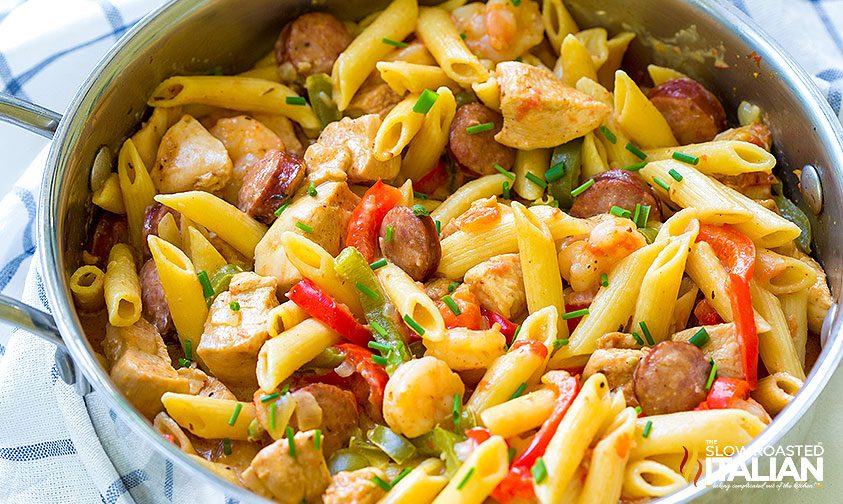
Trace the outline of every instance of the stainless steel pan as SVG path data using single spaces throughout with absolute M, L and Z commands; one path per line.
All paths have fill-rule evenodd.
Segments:
M 62 377 L 85 392 L 89 383 L 115 412 L 161 455 L 203 482 L 241 500 L 261 500 L 207 473 L 151 429 L 151 425 L 126 402 L 95 359 L 72 303 L 66 279 L 78 264 L 91 214 L 88 175 L 97 149 L 106 144 L 115 152 L 124 138 L 139 124 L 146 110 L 147 97 L 158 82 L 174 74 L 206 71 L 217 66 L 232 72 L 243 70 L 270 48 L 282 24 L 307 10 L 326 9 L 346 18 L 358 18 L 384 5 L 383 1 L 302 0 L 183 0 L 170 2 L 145 18 L 113 47 L 79 91 L 62 118 L 51 112 L 6 96 L 0 97 L 0 116 L 54 139 L 45 173 L 37 223 L 40 266 L 53 314 L 49 316 L 11 299 L 0 296 L 0 318 L 55 343 Z M 565 0 L 582 27 L 605 26 L 614 31 L 625 29 L 639 33 L 627 62 L 654 62 L 673 66 L 703 81 L 724 100 L 727 110 L 733 110 L 742 98 L 761 106 L 775 135 L 778 157 L 789 191 L 813 219 L 817 252 L 826 267 L 834 294 L 840 296 L 842 271 L 840 230 L 843 219 L 843 133 L 831 110 L 808 76 L 762 31 L 733 8 L 713 0 Z M 778 442 L 799 440 L 810 423 L 812 405 L 843 357 L 842 323 L 834 305 L 823 330 L 823 351 L 800 394 L 751 445 L 755 449 Z M 691 486 L 664 499 L 665 503 L 723 497 L 704 487 Z M 792 170 L 803 170 L 800 190 Z M 748 56 L 753 52 L 762 58 L 760 64 Z M 750 449 L 738 457 L 749 459 Z

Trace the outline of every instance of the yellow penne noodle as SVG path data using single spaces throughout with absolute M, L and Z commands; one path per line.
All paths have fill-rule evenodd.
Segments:
M 614 101 L 615 109 L 614 114 L 620 126 L 639 147 L 646 149 L 675 146 L 677 142 L 666 120 L 655 106 L 651 103 L 633 80 L 624 72 L 620 70 L 615 73 Z
M 118 327 L 127 327 L 132 325 L 140 319 L 142 309 L 141 300 L 141 291 L 133 254 L 131 248 L 124 244 L 117 244 L 111 250 L 104 280 L 104 290 L 105 302 L 108 312 L 109 324 Z
M 439 96 L 424 118 L 421 128 L 410 142 L 402 161 L 401 175 L 410 180 L 417 181 L 429 172 L 436 164 L 445 150 L 449 137 L 450 127 L 456 112 L 456 102 L 452 91 L 446 87 L 439 87 L 436 91 Z
M 582 161 L 581 170 L 581 177 L 587 179 L 592 177 L 609 169 L 606 150 L 602 143 L 596 139 L 594 133 L 590 132 L 585 135 L 581 152 Z
M 757 387 L 752 393 L 752 398 L 759 402 L 763 406 L 766 411 L 772 415 L 776 415 L 787 406 L 787 405 L 795 396 L 801 388 L 804 381 L 785 372 L 777 372 L 759 380 Z
M 226 438 L 234 440 L 248 440 L 248 426 L 255 418 L 256 413 L 254 404 L 250 403 L 186 394 L 167 392 L 160 397 L 168 415 L 182 427 L 199 437 L 207 439 L 219 439 Z M 235 418 L 234 414 L 239 405 L 239 411 Z M 229 425 L 233 417 L 235 425 Z
M 418 94 L 427 89 L 434 90 L 440 87 L 459 88 L 458 84 L 448 77 L 446 73 L 440 67 L 433 65 L 423 65 L 398 61 L 382 61 L 377 63 L 376 67 L 381 77 L 391 89 L 400 95 L 408 93 Z
M 623 492 L 628 495 L 639 497 L 661 497 L 679 490 L 687 485 L 685 478 L 680 474 L 664 464 L 651 460 L 636 460 L 628 464 L 625 471 L 623 483 Z
M 594 70 L 599 69 L 607 61 L 609 53 L 608 42 L 608 33 L 606 29 L 600 27 L 583 30 L 575 34 L 576 37 L 587 50 L 591 57 Z
M 249 259 L 254 258 L 254 251 L 257 244 L 267 231 L 267 227 L 248 216 L 236 207 L 212 194 L 202 191 L 190 191 L 174 194 L 162 194 L 155 197 L 156 201 L 179 212 L 213 232 Z
M 101 309 L 105 304 L 104 292 L 105 280 L 105 273 L 98 267 L 91 265 L 85 265 L 78 268 L 70 277 L 69 286 L 77 306 L 86 311 L 92 312 Z
M 600 504 L 618 501 L 621 495 L 625 470 L 635 429 L 635 420 L 637 416 L 634 408 L 626 408 L 614 418 L 608 431 L 596 445 L 592 454 L 587 476 L 580 495 L 579 504 Z
M 795 346 L 800 364 L 804 367 L 805 363 L 806 345 L 809 330 L 808 327 L 808 289 L 788 294 L 782 294 L 778 296 L 780 301 L 783 312 Z
M 119 175 L 116 173 L 112 173 L 101 187 L 92 194 L 92 202 L 99 207 L 116 214 L 125 214 L 126 212 L 119 180 Z
M 413 111 L 414 106 L 419 99 L 419 95 L 413 94 L 408 96 L 389 111 L 378 130 L 374 142 L 374 152 L 375 158 L 381 161 L 386 161 L 395 157 L 400 157 L 401 153 L 420 130 L 424 120 L 424 115 Z
M 190 104 L 206 105 L 247 112 L 258 112 L 282 115 L 298 123 L 306 130 L 319 130 L 321 123 L 309 104 L 300 105 L 288 104 L 286 98 L 299 96 L 294 90 L 280 83 L 257 78 L 233 76 L 175 76 L 164 80 L 153 92 L 147 104 L 154 107 L 172 107 Z
M 281 77 L 277 67 L 271 66 L 263 66 L 261 67 L 257 67 L 237 74 L 238 77 L 253 78 L 281 83 Z
M 442 228 L 452 220 L 462 214 L 470 208 L 471 204 L 475 201 L 493 196 L 498 196 L 502 194 L 504 182 L 511 182 L 511 175 L 508 171 L 508 176 L 503 174 L 497 174 L 482 176 L 463 185 L 436 208 L 431 214 L 431 218 L 439 221 Z
M 208 311 L 202 287 L 197 277 L 197 272 L 188 257 L 178 248 L 156 236 L 150 235 L 148 239 L 148 244 L 154 260 L 176 330 L 183 347 L 186 341 L 190 341 L 193 348 L 197 347 L 200 341 Z
M 172 244 L 182 249 L 182 241 L 179 227 L 175 220 L 174 214 L 168 213 L 158 222 L 157 232 L 158 236 Z
M 756 252 L 756 260 L 754 277 L 759 284 L 774 294 L 780 295 L 798 292 L 810 288 L 817 281 L 817 275 L 812 267 L 798 259 L 779 254 L 768 249 L 758 248 Z
M 534 374 L 534 379 L 530 382 L 537 382 L 539 377 L 544 374 L 544 367 L 555 348 L 555 343 L 558 338 L 558 327 L 559 313 L 555 306 L 547 306 L 529 315 L 521 325 L 521 329 L 518 334 L 517 340 L 530 340 L 539 342 L 543 344 L 547 350 L 547 354 L 541 367 L 538 373 Z
M 191 225 L 186 228 L 186 235 L 183 241 L 183 249 L 187 255 L 197 271 L 204 271 L 211 275 L 226 264 L 226 260 L 204 235 L 197 229 Z
M 565 37 L 569 34 L 576 33 L 580 31 L 576 23 L 565 6 L 562 0 L 543 0 L 542 5 L 542 18 L 546 35 L 555 51 L 559 52 Z
M 142 247 L 142 231 L 145 211 L 148 206 L 154 203 L 156 192 L 153 182 L 131 139 L 124 142 L 118 157 L 118 174 L 121 192 L 126 211 L 129 230 L 133 244 L 137 250 Z
M 499 435 L 507 439 L 539 427 L 551 415 L 556 399 L 556 393 L 548 387 L 546 387 L 485 409 L 481 412 L 480 417 L 482 424 L 494 434 Z
M 190 439 L 185 433 L 183 428 L 163 411 L 156 415 L 153 421 L 153 426 L 158 433 L 169 437 L 178 448 L 185 453 L 190 454 L 196 454 L 195 449 Z
M 487 409 L 507 401 L 520 386 L 525 383 L 544 365 L 545 355 L 536 353 L 531 345 L 519 345 L 496 359 L 486 372 L 464 407 L 477 416 Z
M 516 156 L 515 164 L 513 170 L 516 176 L 516 178 L 512 186 L 514 190 L 518 195 L 527 200 L 535 200 L 541 198 L 544 193 L 544 188 L 543 188 L 527 178 L 528 173 L 544 181 L 544 174 L 547 170 L 549 166 L 551 153 L 550 149 L 536 149 L 527 151 L 523 150 L 518 150 Z
M 655 86 L 660 85 L 667 81 L 682 78 L 686 78 L 688 76 L 674 69 L 666 67 L 650 64 L 647 68 L 648 73 Z
M 576 83 L 576 89 L 605 104 L 611 108 L 614 108 L 614 98 L 611 92 L 609 91 L 602 85 L 593 79 L 586 77 L 581 77 Z
M 415 283 L 411 277 L 400 268 L 392 264 L 387 264 L 376 271 L 377 278 L 385 292 L 402 318 L 410 316 L 423 330 L 422 338 L 433 342 L 442 341 L 445 334 L 445 324 L 441 314 L 431 298 Z
M 276 52 L 273 48 L 260 58 L 253 66 L 254 69 L 260 68 L 264 68 L 269 67 L 274 68 L 278 66 L 276 55 Z
M 440 474 L 443 468 L 442 460 L 430 458 L 422 462 L 403 478 L 380 500 L 378 504 L 430 504 L 436 496 L 448 483 L 448 478 Z
M 437 504 L 447 504 L 458 502 L 465 504 L 482 504 L 494 489 L 505 477 L 509 468 L 507 445 L 503 438 L 499 436 L 492 436 L 476 448 L 460 467 L 448 484 L 436 498 L 433 502 Z M 465 477 L 470 473 L 470 477 Z
M 132 141 L 145 166 L 151 168 L 155 163 L 160 142 L 166 131 L 182 117 L 182 111 L 181 107 L 173 107 L 165 108 L 153 108 L 152 112 L 149 118 L 135 134 L 131 138 Z
M 746 173 L 762 172 L 770 173 L 777 163 L 774 156 L 763 148 L 748 142 L 733 140 L 723 140 L 699 144 L 685 145 L 680 147 L 651 150 L 646 152 L 648 161 L 653 161 L 671 158 L 675 152 L 677 152 L 698 158 L 698 163 L 693 167 L 706 175 L 738 175 Z
M 569 34 L 564 39 L 562 43 L 559 59 L 554 70 L 555 75 L 559 78 L 567 85 L 571 87 L 575 87 L 578 80 L 582 78 L 588 78 L 595 81 L 597 80 L 597 76 L 592 56 L 582 41 L 573 34 Z
M 258 383 L 263 390 L 273 390 L 281 383 L 292 375 L 297 369 L 311 360 L 326 348 L 339 342 L 341 338 L 337 333 L 319 321 L 311 318 L 303 321 L 274 338 L 267 340 L 263 345 L 258 355 L 257 374 Z
M 480 101 L 485 105 L 493 110 L 500 111 L 501 104 L 500 101 L 500 87 L 495 77 L 491 76 L 488 80 L 481 82 L 476 82 L 471 85 L 471 87 Z
M 347 108 L 356 92 L 376 67 L 377 62 L 383 60 L 394 47 L 383 42 L 383 40 L 401 41 L 414 31 L 418 14 L 417 0 L 395 0 L 366 27 L 339 56 L 333 66 L 332 75 L 334 86 L 333 98 L 341 112 Z
M 634 32 L 621 32 L 607 41 L 607 48 L 608 52 L 607 59 L 597 71 L 598 81 L 609 89 L 613 89 L 615 74 L 620 67 L 624 56 L 629 45 L 636 36 Z
M 271 338 L 278 336 L 306 319 L 311 317 L 292 301 L 286 301 L 270 311 L 267 317 L 267 332 Z
M 754 279 L 750 284 L 753 307 L 770 324 L 771 330 L 764 332 L 758 331 L 759 354 L 766 368 L 771 372 L 786 372 L 801 380 L 805 380 L 805 375 L 779 299 L 774 295 L 759 285 Z
M 474 83 L 487 81 L 489 73 L 477 57 L 471 52 L 462 39 L 459 32 L 454 24 L 448 11 L 436 7 L 420 8 L 419 11 L 416 32 L 428 48 L 439 65 L 450 78 L 464 87 L 469 87 Z

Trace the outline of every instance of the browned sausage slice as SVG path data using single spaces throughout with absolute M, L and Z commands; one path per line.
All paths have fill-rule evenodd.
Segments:
M 380 227 L 379 240 L 382 253 L 390 261 L 403 270 L 416 281 L 424 281 L 436 271 L 441 257 L 441 246 L 435 224 L 430 216 L 422 215 L 417 216 L 412 209 L 404 206 L 398 206 L 393 208 L 386 214 Z
M 346 446 L 358 424 L 358 407 L 354 394 L 333 385 L 321 383 L 314 383 L 297 390 L 311 393 L 322 410 L 322 422 L 320 426 L 324 436 L 323 443 L 323 452 L 327 458 L 338 449 Z
M 642 358 L 634 372 L 634 391 L 645 415 L 656 415 L 691 410 L 707 398 L 706 385 L 710 371 L 710 365 L 699 348 L 688 343 L 675 341 L 665 341 L 656 345 Z
M 449 134 L 449 151 L 451 159 L 464 169 L 475 174 L 481 175 L 492 174 L 496 172 L 495 168 L 496 164 L 507 170 L 511 169 L 515 162 L 516 150 L 495 141 L 494 136 L 502 129 L 503 121 L 501 114 L 479 103 L 470 103 L 458 108 L 451 126 Z M 495 125 L 490 130 L 473 133 L 468 132 L 470 127 L 488 123 Z
M 144 218 L 142 231 L 143 249 L 143 260 L 149 259 L 152 256 L 147 244 L 147 240 L 150 235 L 158 236 L 158 227 L 162 219 L 168 214 L 172 214 L 178 224 L 180 215 L 177 211 L 156 202 L 146 208 Z
M 103 212 L 99 218 L 89 241 L 87 248 L 88 253 L 97 258 L 97 265 L 103 265 L 106 263 L 111 249 L 115 244 L 128 242 L 129 233 L 126 217 L 107 212 Z
M 293 65 L 301 79 L 313 74 L 322 73 L 331 74 L 332 68 L 337 58 L 353 39 L 343 23 L 331 14 L 320 12 L 312 12 L 300 16 L 284 27 L 276 43 L 276 59 L 279 64 L 288 62 Z
M 635 174 L 626 170 L 613 169 L 599 174 L 593 177 L 595 183 L 576 198 L 570 211 L 570 215 L 585 218 L 600 214 L 609 213 L 612 207 L 617 206 L 633 213 L 636 204 L 646 205 L 650 206 L 650 219 L 661 220 L 661 214 L 658 201 L 652 190 Z
M 305 169 L 303 161 L 278 150 L 269 150 L 262 159 L 252 164 L 244 176 L 242 185 L 239 192 L 237 205 L 239 209 L 258 220 L 268 224 L 275 220 L 275 211 L 287 201 L 295 192 L 305 177 Z
M 680 78 L 667 81 L 652 89 L 648 96 L 650 100 L 664 116 L 680 144 L 687 144 L 704 142 L 712 140 L 716 134 L 726 128 L 726 114 L 720 101 L 709 91 L 696 81 L 688 78 Z
M 170 311 L 154 260 L 150 259 L 145 262 L 140 271 L 139 276 L 141 291 L 142 309 L 144 318 L 150 322 L 157 330 L 161 335 L 165 335 L 174 330 L 174 325 L 170 315 Z

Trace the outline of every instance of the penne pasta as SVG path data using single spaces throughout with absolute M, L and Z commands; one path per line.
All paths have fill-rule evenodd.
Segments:
M 482 504 L 508 472 L 509 465 L 506 441 L 501 436 L 492 436 L 477 447 L 455 473 L 448 484 L 434 500 L 433 504 L 449 504 L 455 502 L 467 504 Z
M 219 439 L 226 438 L 236 440 L 247 440 L 249 436 L 248 431 L 248 426 L 256 417 L 255 405 L 250 403 L 186 394 L 167 392 L 160 397 L 168 415 L 180 426 L 186 429 L 196 436 L 206 439 Z M 233 417 L 235 425 L 229 425 Z
M 784 409 L 787 405 L 795 396 L 801 388 L 804 381 L 796 377 L 785 372 L 777 372 L 759 380 L 756 388 L 752 393 L 752 398 L 759 402 L 771 415 L 776 415 Z
M 258 382 L 262 390 L 273 390 L 292 375 L 296 370 L 314 358 L 327 347 L 339 343 L 341 339 L 338 334 L 318 320 L 310 318 L 303 321 L 264 343 L 258 355 L 257 374 Z
M 772 154 L 757 145 L 745 141 L 726 140 L 652 150 L 646 152 L 648 162 L 668 159 L 677 152 L 698 158 L 698 162 L 693 168 L 707 175 L 737 175 L 758 172 L 770 173 L 776 164 L 776 159 Z
M 310 317 L 308 314 L 292 301 L 286 301 L 270 311 L 267 318 L 267 332 L 270 338 L 274 338 Z
M 434 342 L 442 341 L 445 336 L 445 324 L 441 314 L 431 298 L 416 284 L 410 276 L 398 267 L 392 264 L 387 264 L 376 271 L 377 277 L 384 291 L 394 305 L 399 315 L 403 318 L 409 317 L 424 330 L 420 335 L 424 340 Z
M 85 265 L 78 268 L 70 277 L 69 286 L 75 302 L 77 306 L 86 311 L 93 312 L 102 308 L 105 304 L 105 273 L 98 267 L 91 265 Z
M 627 135 L 635 142 L 638 147 L 645 149 L 674 146 L 677 142 L 667 122 L 657 108 L 653 105 L 630 77 L 623 70 L 618 70 L 615 75 L 614 94 L 614 113 L 618 123 Z
M 126 212 L 119 180 L 119 175 L 113 172 L 105 181 L 101 187 L 93 193 L 92 198 L 93 203 L 103 209 L 116 214 L 125 214 Z
M 515 163 L 513 170 L 516 177 L 511 186 L 518 195 L 527 200 L 536 200 L 542 197 L 544 193 L 544 188 L 527 178 L 528 174 L 544 181 L 544 175 L 549 166 L 551 153 L 549 149 L 537 149 L 528 151 L 520 150 L 517 151 Z
M 132 242 L 135 248 L 139 250 L 143 247 L 142 238 L 142 233 L 145 210 L 149 205 L 153 204 L 156 190 L 148 171 L 131 139 L 127 139 L 123 144 L 118 156 L 118 174 L 121 192 L 126 211 L 129 230 Z
M 439 87 L 436 91 L 438 98 L 426 115 L 420 129 L 410 142 L 403 158 L 400 172 L 401 176 L 409 180 L 417 181 L 432 170 L 444 152 L 448 142 L 450 129 L 456 110 L 456 102 L 452 91 L 446 87 Z
M 489 73 L 477 57 L 471 52 L 462 39 L 449 14 L 446 10 L 435 7 L 427 7 L 419 9 L 416 31 L 418 35 L 428 48 L 444 72 L 453 80 L 465 88 L 469 87 L 474 83 L 487 81 Z
M 556 393 L 548 387 L 544 387 L 533 392 L 484 409 L 480 414 L 482 425 L 489 429 L 492 434 L 499 435 L 507 439 L 539 427 L 551 415 L 556 399 Z
M 440 222 L 441 227 L 445 226 L 453 219 L 466 212 L 475 201 L 493 196 L 499 196 L 503 191 L 503 182 L 512 182 L 508 175 L 500 174 L 493 174 L 480 177 L 463 185 L 452 194 L 431 213 L 431 218 Z
M 381 77 L 393 91 L 402 96 L 407 93 L 419 94 L 426 89 L 434 90 L 443 87 L 459 89 L 458 84 L 448 77 L 446 73 L 440 67 L 433 65 L 423 65 L 399 61 L 380 61 L 375 65 Z
M 376 134 L 374 144 L 374 157 L 381 161 L 387 161 L 396 157 L 400 157 L 401 153 L 420 130 L 424 121 L 424 115 L 416 112 L 413 109 L 420 96 L 412 93 L 391 109 L 384 119 Z
M 188 226 L 183 241 L 183 249 L 186 254 L 197 271 L 205 271 L 211 274 L 226 265 L 226 260 L 204 235 L 199 230 L 192 226 Z
M 116 327 L 127 327 L 132 325 L 140 319 L 142 309 L 140 284 L 136 269 L 133 252 L 126 244 L 117 244 L 111 250 L 104 279 L 104 293 L 109 323 Z

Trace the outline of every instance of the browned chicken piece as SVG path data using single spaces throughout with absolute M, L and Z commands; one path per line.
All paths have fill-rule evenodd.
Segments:
M 182 117 L 182 107 L 154 107 L 150 116 L 143 124 L 141 128 L 131 138 L 147 170 L 151 170 L 156 161 L 157 149 L 162 138 L 168 129 Z
M 434 300 L 439 300 L 445 295 L 450 293 L 449 287 L 451 283 L 451 280 L 444 278 L 434 278 L 425 283 L 425 291 L 428 296 L 429 297 Z
M 279 304 L 276 295 L 276 280 L 271 277 L 263 277 L 251 272 L 243 272 L 233 276 L 228 290 L 218 295 L 211 307 L 197 351 L 211 373 L 227 385 L 236 386 L 258 385 L 255 372 L 259 350 L 268 337 L 266 322 L 270 310 Z M 233 301 L 239 303 L 240 309 L 235 311 L 230 308 Z
M 255 271 L 260 275 L 276 277 L 280 293 L 286 293 L 301 277 L 298 271 L 289 261 L 280 243 L 281 235 L 285 232 L 290 231 L 304 236 L 320 245 L 333 256 L 337 255 L 344 245 L 351 213 L 359 201 L 359 197 L 350 190 L 345 182 L 327 182 L 316 186 L 317 193 L 315 197 L 308 196 L 298 197 L 284 210 L 258 244 L 255 250 Z M 297 223 L 309 226 L 309 231 L 303 230 Z
M 597 343 L 597 348 L 602 349 L 637 349 L 641 347 L 630 333 L 616 332 L 610 332 L 598 338 Z
M 254 114 L 252 117 L 267 126 L 281 141 L 284 146 L 286 153 L 298 157 L 302 157 L 304 153 L 304 148 L 296 133 L 293 123 L 290 119 L 284 116 L 275 114 Z
M 189 380 L 190 388 L 190 394 L 218 399 L 231 400 L 237 401 L 236 396 L 218 379 L 203 372 L 202 370 L 195 367 L 179 368 L 177 371 L 180 375 Z
M 610 113 L 610 107 L 573 88 L 566 86 L 547 69 L 513 61 L 497 64 L 495 75 L 501 91 L 501 111 L 504 117 L 503 129 L 495 137 L 501 144 L 524 150 L 555 147 L 582 136 L 602 124 Z
M 381 469 L 374 467 L 368 467 L 354 471 L 342 471 L 333 476 L 332 480 L 323 497 L 323 504 L 374 504 L 386 495 L 385 491 L 373 481 L 376 476 L 384 481 L 390 481 Z
M 519 255 L 515 253 L 496 256 L 473 267 L 466 272 L 464 280 L 469 287 L 472 293 L 476 295 L 482 306 L 498 313 L 511 320 L 519 317 L 526 309 L 526 296 L 523 277 Z
M 773 139 L 771 130 L 766 124 L 759 122 L 743 126 L 729 129 L 720 133 L 714 137 L 714 141 L 737 140 L 752 143 L 768 151 L 769 152 L 771 148 Z
M 233 165 L 224 145 L 204 128 L 196 119 L 189 115 L 185 115 L 169 129 L 162 139 L 158 151 L 155 165 L 151 172 L 151 176 L 159 192 L 164 193 L 173 193 L 194 190 L 213 192 L 223 189 L 231 178 Z
M 829 288 L 827 280 L 827 275 L 818 262 L 809 256 L 798 251 L 796 257 L 813 268 L 817 276 L 816 280 L 812 286 L 808 288 L 808 325 L 809 331 L 815 334 L 820 334 L 822 331 L 822 325 L 833 301 Z
M 638 401 L 634 392 L 633 379 L 635 369 L 645 353 L 640 350 L 613 348 L 609 349 L 597 349 L 590 357 L 583 371 L 582 377 L 583 381 L 594 374 L 601 373 L 605 375 L 610 389 L 620 388 L 624 395 L 627 406 L 638 406 Z
M 383 118 L 388 114 L 390 110 L 402 100 L 402 97 L 393 91 L 377 74 L 374 74 L 366 80 L 357 92 L 344 113 L 351 117 L 358 117 L 369 114 L 375 114 Z
M 371 183 L 379 179 L 390 180 L 397 175 L 401 165 L 401 156 L 394 157 L 387 161 L 378 161 L 374 155 L 374 140 L 382 121 L 378 115 L 370 114 L 354 119 L 346 118 L 328 125 L 321 134 L 317 142 L 309 147 L 305 154 L 305 161 L 307 166 L 308 180 L 318 184 L 327 181 L 349 181 L 353 183 Z
M 709 336 L 709 341 L 700 347 L 706 359 L 713 359 L 717 364 L 719 377 L 744 378 L 744 372 L 741 349 L 736 333 L 734 322 L 721 324 L 704 326 Z M 671 340 L 686 342 L 699 331 L 701 327 L 693 327 L 671 335 Z
M 258 120 L 248 116 L 242 115 L 234 117 L 221 119 L 208 131 L 215 137 L 220 140 L 225 147 L 233 164 L 232 175 L 221 194 L 228 202 L 236 204 L 238 193 L 243 182 L 243 178 L 251 165 L 260 160 L 271 150 L 284 150 L 285 146 L 274 132 Z
M 322 494 L 332 481 L 321 448 L 317 448 L 314 441 L 315 431 L 297 432 L 294 437 L 295 456 L 291 455 L 287 439 L 281 439 L 262 449 L 253 460 L 248 468 L 241 475 L 244 484 L 255 493 L 283 504 L 320 503 Z
M 746 400 L 738 399 L 732 404 L 732 408 L 744 410 L 757 417 L 766 424 L 771 424 L 772 419 L 764 407 L 754 399 L 750 397 Z
M 751 198 L 757 200 L 763 200 L 772 198 L 772 186 L 776 183 L 777 179 L 772 173 L 756 172 L 750 172 L 737 175 L 715 177 L 726 185 Z
M 103 348 L 106 356 L 111 364 L 110 377 L 117 387 L 126 397 L 144 416 L 151 419 L 164 409 L 159 397 L 166 392 L 189 393 L 189 380 L 179 375 L 173 367 L 163 340 L 154 327 L 142 317 L 134 325 L 126 327 L 115 327 L 108 323 Z

